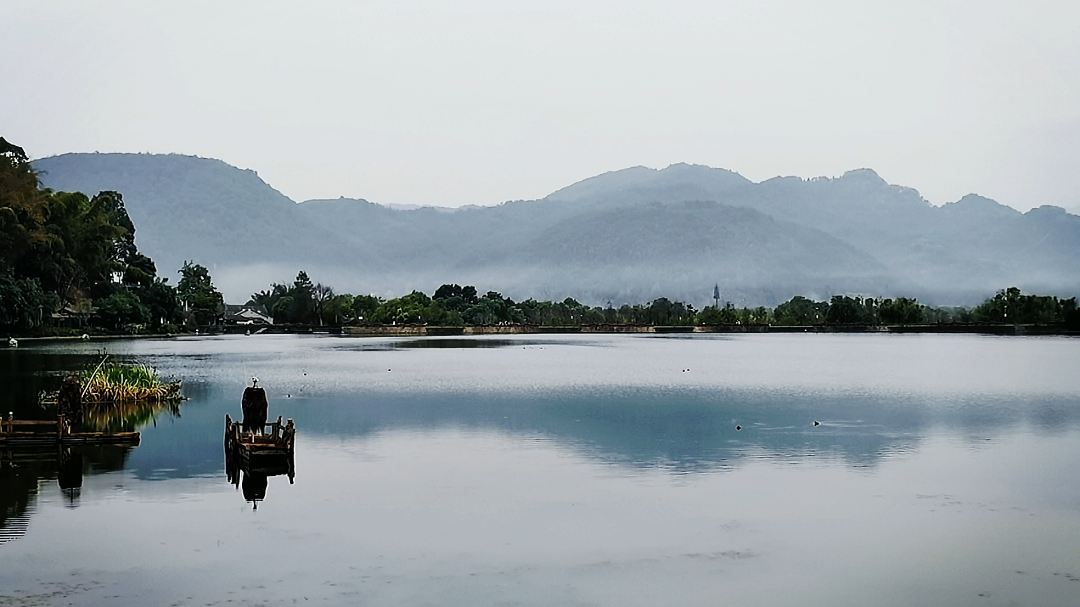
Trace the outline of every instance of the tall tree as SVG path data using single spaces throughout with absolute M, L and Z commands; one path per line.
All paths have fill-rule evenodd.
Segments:
M 376 311 L 383 302 L 378 297 L 370 295 L 358 295 L 353 298 L 351 308 L 351 313 L 355 320 L 363 324 L 367 324 L 373 322 L 373 317 Z
M 288 322 L 299 323 L 311 323 L 314 309 L 314 285 L 305 271 L 301 270 L 298 273 L 288 294 L 291 304 L 288 311 Z
M 19 314 L 6 324 L 26 330 L 39 327 L 64 305 L 89 311 L 95 306 L 101 309 L 100 320 L 115 330 L 126 318 L 142 324 L 144 304 L 139 300 L 153 289 L 156 295 L 169 299 L 164 291 L 173 287 L 163 284 L 155 287 L 156 268 L 151 260 L 138 252 L 135 242 L 135 227 L 128 214 L 120 192 L 102 191 L 91 198 L 82 193 L 54 192 L 41 188 L 24 150 L 0 137 L 0 274 L 5 280 L 0 307 L 31 306 L 35 312 Z
M 184 265 L 179 271 L 181 279 L 177 287 L 178 297 L 188 317 L 189 324 L 204 325 L 214 324 L 224 310 L 224 303 L 222 295 L 214 286 L 208 269 L 204 266 L 186 260 Z
M 335 295 L 334 290 L 329 286 L 318 283 L 311 288 L 311 297 L 313 314 L 317 318 L 319 326 L 323 326 L 324 322 L 323 315 L 326 303 L 332 299 Z

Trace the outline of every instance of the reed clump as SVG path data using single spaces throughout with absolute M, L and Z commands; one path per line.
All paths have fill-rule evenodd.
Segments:
M 165 381 L 159 377 L 155 369 L 149 365 L 133 363 L 104 362 L 95 367 L 87 369 L 78 374 L 78 379 L 82 387 L 82 401 L 87 404 L 143 401 L 160 402 L 181 399 L 180 382 Z

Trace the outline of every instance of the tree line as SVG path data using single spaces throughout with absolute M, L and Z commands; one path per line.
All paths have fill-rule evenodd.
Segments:
M 922 304 L 915 299 L 906 297 L 877 299 L 836 295 L 828 301 L 816 301 L 797 296 L 775 308 L 772 314 L 773 324 L 800 326 L 825 325 L 868 325 L 941 324 L 1026 324 L 1063 325 L 1080 329 L 1080 315 L 1076 298 L 1060 298 L 1053 296 L 1025 294 L 1018 288 L 1011 287 L 1000 291 L 975 307 L 935 307 Z
M 262 307 L 277 323 L 315 325 L 367 325 L 419 324 L 453 326 L 504 325 L 570 326 L 608 324 L 653 326 L 682 325 L 868 326 L 953 323 L 1066 325 L 1080 328 L 1077 299 L 1025 294 L 1015 287 L 1002 290 L 976 307 L 931 307 L 909 297 L 883 298 L 837 295 L 824 302 L 797 296 L 773 308 L 762 307 L 707 306 L 699 311 L 691 304 L 662 297 L 646 303 L 620 306 L 589 306 L 569 297 L 561 301 L 528 299 L 518 302 L 495 291 L 481 292 L 473 285 L 443 284 L 430 295 L 418 290 L 392 299 L 336 292 L 333 288 L 313 280 L 302 270 L 291 284 L 273 283 L 269 289 L 252 294 L 249 304 Z
M 693 323 L 696 312 L 692 305 L 661 298 L 648 304 L 605 308 L 585 305 L 569 297 L 559 302 L 530 299 L 518 302 L 495 291 L 481 293 L 472 285 L 443 284 L 431 296 L 418 290 L 389 300 L 370 295 L 338 294 L 332 287 L 313 282 L 303 270 L 291 284 L 273 283 L 269 289 L 252 294 L 248 304 L 258 306 L 271 315 L 275 323 L 318 325 L 362 324 L 389 325 L 397 324 L 466 325 L 526 324 L 552 326 L 613 323 L 626 324 L 654 324 L 667 325 Z
M 189 263 L 180 271 L 181 280 L 175 287 L 158 274 L 153 260 L 139 251 L 135 243 L 135 229 L 119 192 L 103 191 L 91 197 L 79 192 L 57 192 L 42 187 L 23 149 L 0 137 L 0 330 L 15 334 L 80 332 L 93 325 L 110 331 L 175 331 L 184 324 L 192 326 L 211 320 L 204 314 L 193 312 L 208 307 L 223 308 L 222 296 L 211 285 L 205 268 Z M 198 275 L 201 269 L 206 285 Z
M 10 334 L 79 332 L 94 327 L 113 332 L 174 332 L 223 322 L 225 303 L 205 266 L 185 261 L 176 287 L 158 273 L 154 261 L 137 250 L 134 227 L 119 192 L 104 191 L 90 197 L 82 193 L 57 192 L 42 187 L 23 149 L 0 137 L 0 330 Z M 375 324 L 484 325 L 517 324 L 563 326 L 606 324 L 635 325 L 867 325 L 943 323 L 1002 323 L 1063 325 L 1080 329 L 1076 298 L 1024 294 L 1015 287 L 1005 289 L 972 308 L 934 308 L 911 298 L 868 298 L 837 295 L 824 302 L 797 296 L 773 308 L 714 305 L 698 310 L 691 304 L 663 297 L 641 304 L 590 306 L 568 297 L 560 301 L 529 299 L 518 302 L 495 291 L 480 292 L 474 285 L 443 284 L 430 295 L 417 291 L 391 299 L 337 292 L 331 286 L 314 282 L 302 270 L 291 283 L 276 283 L 251 296 L 249 303 L 263 308 L 278 323 L 316 325 Z

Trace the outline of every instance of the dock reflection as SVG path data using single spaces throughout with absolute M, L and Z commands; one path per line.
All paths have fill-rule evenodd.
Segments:
M 278 457 L 265 457 L 247 464 L 241 463 L 240 457 L 236 450 L 225 447 L 224 452 L 226 475 L 229 483 L 241 490 L 244 500 L 252 504 L 253 510 L 257 510 L 260 502 L 266 499 L 269 477 L 284 475 L 288 477 L 290 485 L 294 483 L 295 475 L 295 459 L 293 454 L 285 455 Z
M 107 445 L 74 447 L 0 450 L 0 544 L 13 541 L 25 535 L 43 482 L 55 479 L 68 508 L 76 508 L 80 505 L 84 476 L 117 471 L 125 468 L 132 446 Z

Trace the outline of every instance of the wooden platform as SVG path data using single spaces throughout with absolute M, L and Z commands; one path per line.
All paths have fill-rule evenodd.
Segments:
M 138 444 L 140 440 L 140 432 L 122 432 L 114 433 L 92 432 L 72 432 L 69 422 L 62 415 L 56 420 L 16 420 L 10 417 L 0 420 L 0 447 L 34 447 L 117 444 Z
M 291 458 L 294 452 L 295 438 L 295 425 L 291 418 L 283 424 L 280 415 L 276 422 L 266 424 L 257 432 L 244 432 L 242 422 L 232 420 L 227 413 L 225 419 L 224 445 L 227 451 L 235 453 L 238 457 L 240 465 L 246 467 L 254 466 L 263 461 L 278 458 Z

